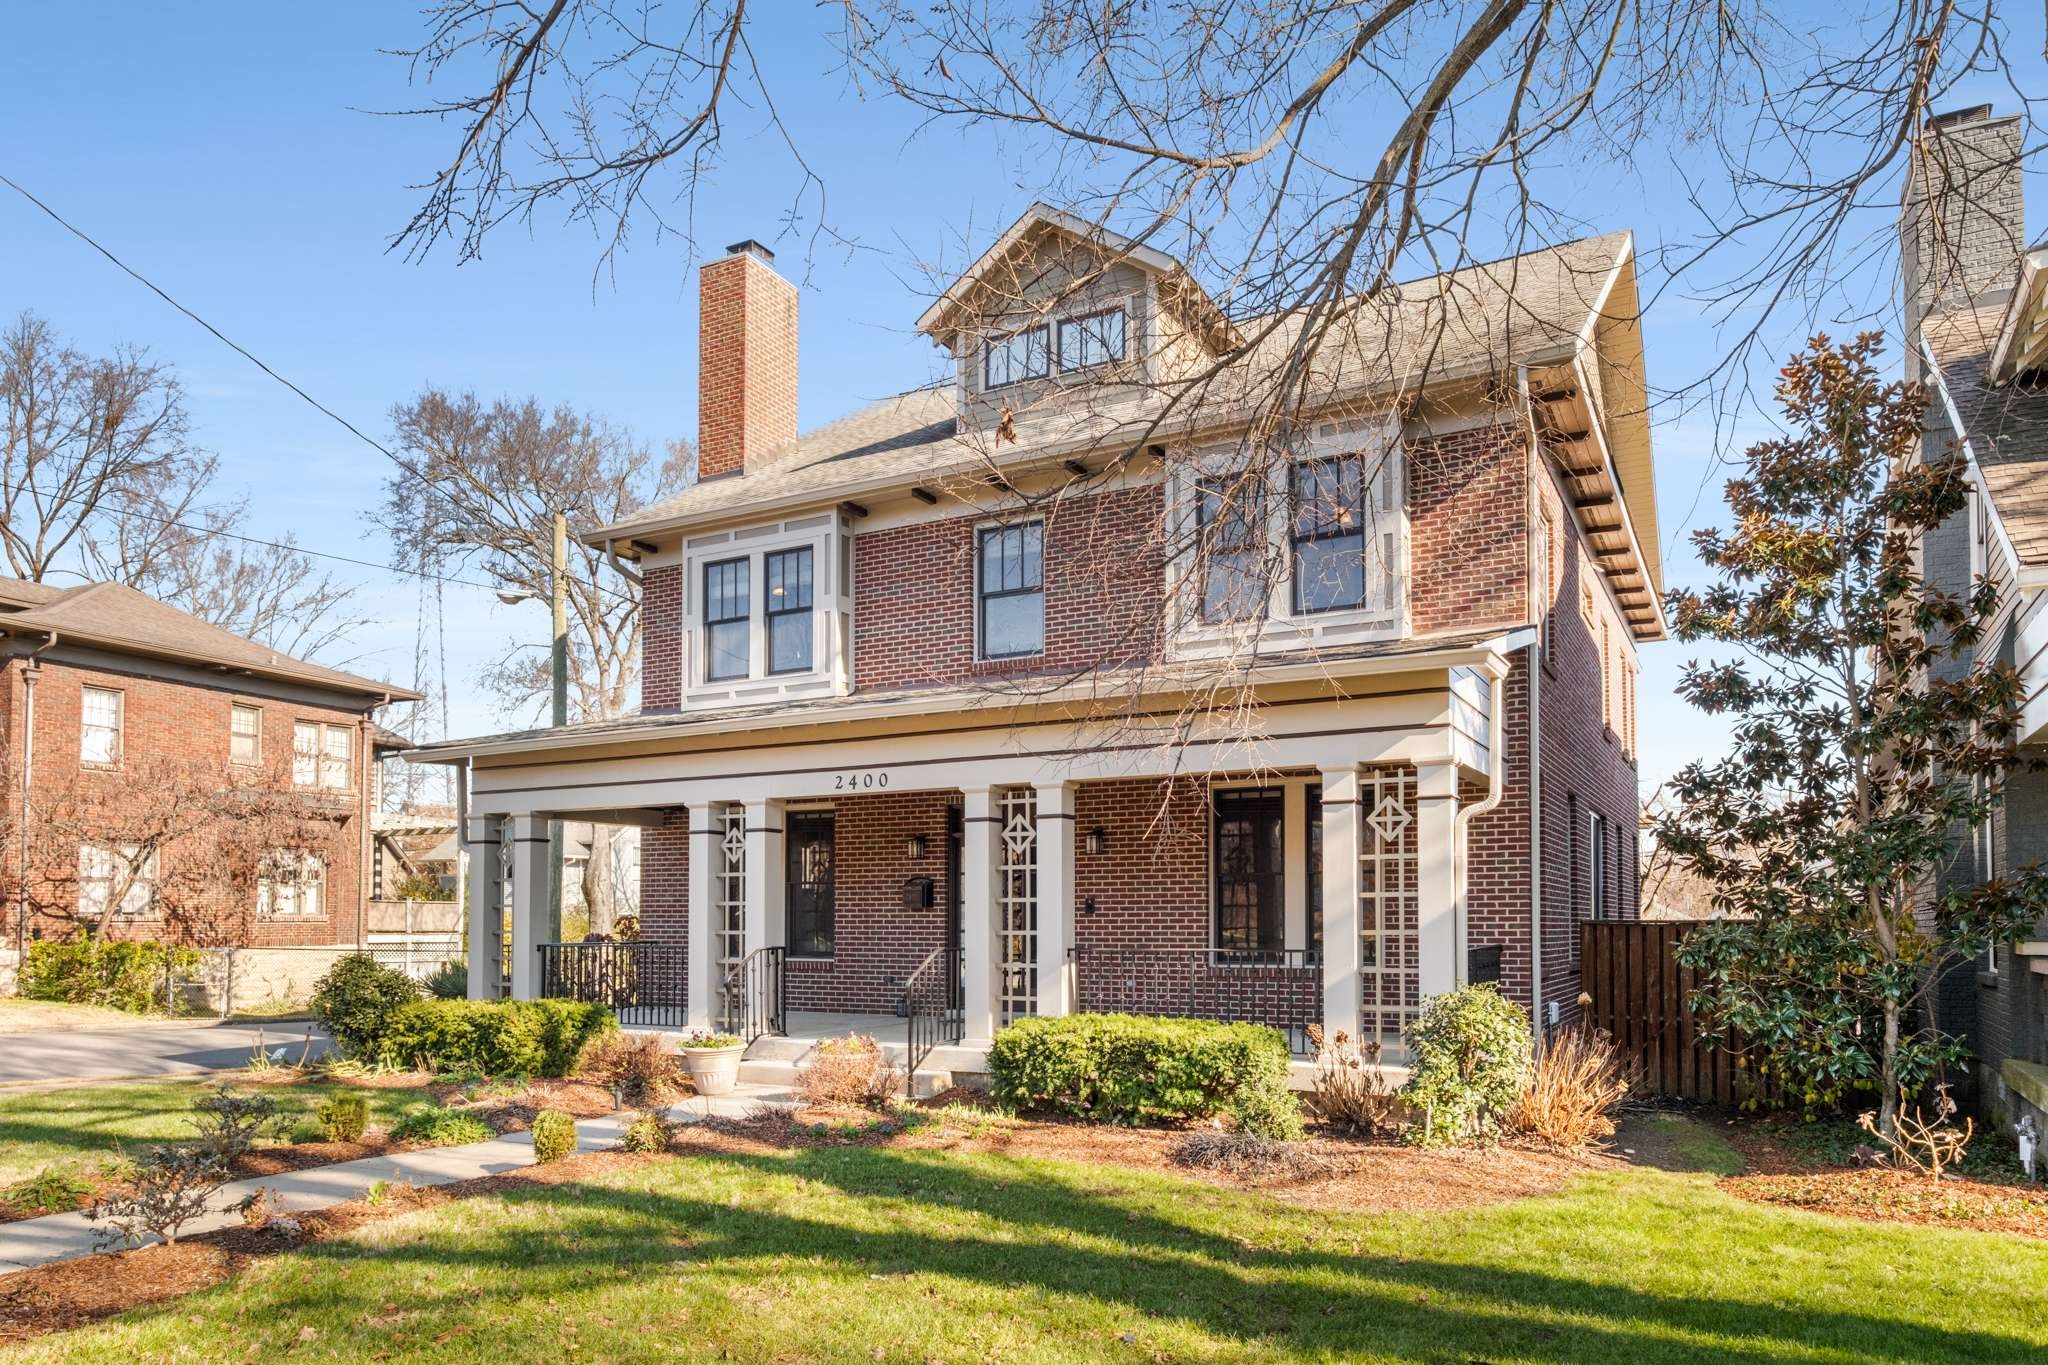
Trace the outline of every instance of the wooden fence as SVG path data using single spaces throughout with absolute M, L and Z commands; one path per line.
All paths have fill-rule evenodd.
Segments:
M 1688 1003 L 1700 974 L 1677 964 L 1675 949 L 1692 922 L 1589 921 L 1581 923 L 1583 988 L 1592 999 L 1585 1012 L 1588 1023 L 1611 1034 L 1617 1047 L 1637 1066 L 1644 1088 L 1656 1094 L 1718 1104 L 1735 1104 L 1747 1097 L 1753 1087 L 1753 1076 L 1738 1064 L 1737 1049 L 1728 1045 L 1706 1046 L 1711 1031 L 1703 1028 Z

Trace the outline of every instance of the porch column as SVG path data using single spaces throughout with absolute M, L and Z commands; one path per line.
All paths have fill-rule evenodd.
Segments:
M 962 903 L 963 1038 L 970 1046 L 985 1046 L 993 1037 L 997 1023 L 997 942 L 995 927 L 998 846 L 993 790 L 985 788 L 963 788 Z
M 1458 765 L 1449 756 L 1418 761 L 1417 861 L 1418 977 L 1419 995 L 1424 1001 L 1454 989 L 1466 976 L 1465 964 L 1458 960 L 1455 819 L 1458 807 Z
M 748 801 L 745 806 L 744 907 L 743 922 L 745 950 L 750 953 L 763 947 L 787 945 L 786 919 L 785 830 L 784 802 L 778 799 Z
M 709 803 L 688 804 L 686 983 L 686 1023 L 689 1028 L 713 1029 L 718 1026 L 715 1009 L 720 983 L 718 977 L 716 884 L 720 861 L 722 829 L 717 807 Z
M 1076 810 L 1073 783 L 1036 784 L 1036 888 L 1037 1012 L 1041 1015 L 1064 1015 L 1074 1011 L 1073 975 L 1068 953 L 1074 942 Z
M 1322 768 L 1322 917 L 1323 1029 L 1332 1039 L 1339 1030 L 1355 1038 L 1359 1035 L 1363 1000 L 1360 907 L 1360 780 L 1357 765 Z
M 501 844 L 504 823 L 494 817 L 472 816 L 466 818 L 464 846 L 469 858 L 465 876 L 467 949 L 467 996 L 473 1000 L 497 999 L 502 990 L 503 920 Z
M 547 818 L 530 815 L 514 815 L 508 823 L 511 852 L 511 999 L 524 1000 L 539 998 L 541 982 L 538 946 L 545 934 L 549 916 L 549 886 L 550 844 Z

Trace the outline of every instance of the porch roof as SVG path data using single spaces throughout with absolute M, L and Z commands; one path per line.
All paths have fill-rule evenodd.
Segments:
M 683 734 L 713 734 L 878 719 L 904 713 L 969 712 L 1037 705 L 1098 702 L 1106 697 L 1169 694 L 1200 681 L 1213 681 L 1214 663 L 1202 662 L 1088 674 L 1075 682 L 1042 676 L 1020 679 L 988 679 L 970 686 L 926 686 L 869 691 L 843 697 L 789 700 L 675 712 L 648 713 L 558 727 L 530 729 L 435 742 L 408 750 L 403 756 L 414 762 L 454 762 L 474 756 L 520 755 L 617 745 Z M 1526 642 L 1528 626 L 1389 640 L 1321 650 L 1310 657 L 1262 661 L 1243 670 L 1243 685 L 1336 678 L 1397 671 L 1468 666 L 1509 652 Z

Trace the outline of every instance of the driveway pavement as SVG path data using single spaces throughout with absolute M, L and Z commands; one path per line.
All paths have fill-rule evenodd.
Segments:
M 161 1078 L 243 1067 L 260 1038 L 268 1048 L 287 1047 L 289 1060 L 297 1061 L 309 1032 L 313 1040 L 311 1057 L 317 1059 L 329 1050 L 329 1041 L 317 1025 L 305 1021 L 268 1024 L 172 1024 L 107 1031 L 69 1031 L 0 1035 L 0 1086 L 96 1079 Z

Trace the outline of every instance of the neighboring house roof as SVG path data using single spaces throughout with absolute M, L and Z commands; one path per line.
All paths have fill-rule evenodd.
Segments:
M 1185 405 L 1170 430 L 1150 430 L 1168 398 L 1156 392 L 1127 387 L 1084 412 L 1053 403 L 1016 414 L 1016 443 L 997 446 L 990 434 L 962 428 L 952 384 L 920 388 L 881 400 L 808 433 L 739 474 L 700 482 L 585 537 L 593 544 L 670 531 L 684 525 L 852 498 L 922 480 L 984 476 L 992 467 L 1022 467 L 1147 433 L 1149 439 L 1176 439 L 1227 426 L 1247 412 L 1303 329 L 1303 316 L 1274 314 L 1238 323 L 1251 347 L 1214 380 L 1200 402 Z M 1424 385 L 1511 371 L 1520 364 L 1553 359 L 1591 339 L 1616 276 L 1633 252 L 1631 234 L 1617 231 L 1406 283 L 1379 299 L 1356 299 L 1354 311 L 1329 331 L 1316 358 L 1317 377 L 1334 398 L 1414 392 Z M 1653 555 L 1654 521 L 1643 523 L 1651 498 L 1646 469 L 1626 492 Z
M 209 665 L 221 671 L 284 680 L 382 700 L 419 700 L 421 694 L 373 679 L 307 662 L 202 620 L 122 584 L 101 581 L 64 589 L 15 579 L 0 579 L 0 633 L 56 635 L 64 642 Z M 410 742 L 386 732 L 394 748 Z
M 1991 382 L 1993 351 L 2012 324 L 2005 300 L 1992 305 L 1952 310 L 1925 320 L 1921 329 L 1996 511 L 2022 565 L 2048 564 L 2048 388 L 2018 373 L 2001 383 Z M 2027 308 L 2030 291 L 2020 290 L 2014 294 L 2013 305 Z

